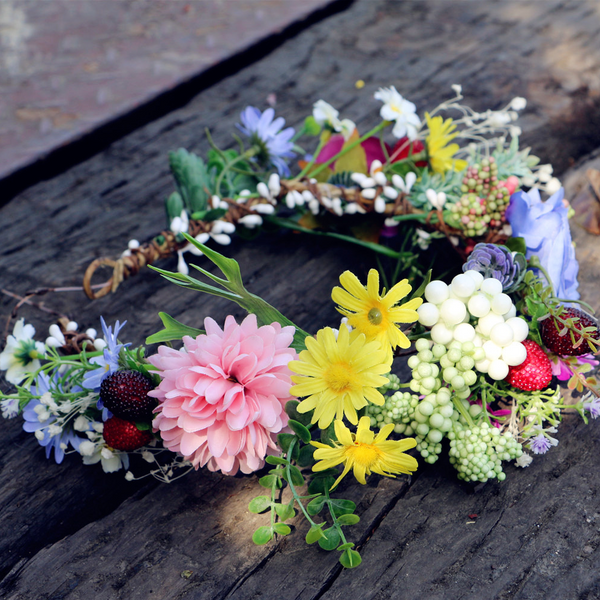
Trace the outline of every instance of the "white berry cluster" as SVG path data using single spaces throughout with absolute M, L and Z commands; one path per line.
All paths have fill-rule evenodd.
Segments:
M 479 272 L 470 270 L 455 277 L 450 285 L 438 280 L 432 281 L 426 286 L 425 295 L 426 302 L 418 308 L 419 322 L 426 327 L 431 327 L 431 339 L 436 344 L 448 345 L 454 341 L 462 343 L 470 342 L 477 348 L 481 347 L 486 356 L 475 363 L 475 370 L 488 374 L 492 379 L 502 380 L 508 375 L 509 367 L 520 365 L 527 357 L 526 347 L 522 344 L 529 332 L 527 322 L 516 316 L 516 309 L 510 297 L 502 292 L 502 282 L 493 278 L 484 279 Z

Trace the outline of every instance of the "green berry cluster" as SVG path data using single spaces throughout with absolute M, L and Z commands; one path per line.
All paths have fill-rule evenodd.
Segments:
M 387 424 L 394 423 L 395 427 L 394 429 L 395 433 L 411 436 L 414 434 L 414 430 L 410 427 L 410 423 L 414 420 L 413 415 L 416 407 L 419 401 L 418 397 L 409 393 L 399 391 L 386 398 L 384 405 L 380 406 L 371 404 L 366 408 L 366 414 L 371 418 L 371 426 L 380 428 Z
M 451 209 L 455 216 L 459 226 L 467 236 L 474 237 L 483 235 L 489 227 L 500 228 L 505 221 L 505 212 L 509 202 L 509 192 L 503 181 L 498 181 L 498 168 L 494 157 L 485 158 L 479 163 L 469 166 L 462 181 L 461 189 L 462 195 L 460 199 Z
M 418 339 L 415 345 L 417 354 L 409 358 L 408 365 L 412 370 L 412 379 L 409 384 L 412 391 L 425 396 L 438 391 L 445 383 L 458 398 L 468 398 L 471 393 L 470 387 L 476 383 L 477 375 L 474 369 L 475 363 L 485 358 L 485 354 L 482 348 L 475 347 L 472 342 L 459 342 L 454 340 L 446 346 L 442 344 L 434 344 L 430 349 L 430 342 L 425 339 Z
M 503 481 L 506 477 L 502 467 L 502 461 L 515 459 L 522 455 L 522 446 L 507 432 L 501 435 L 500 430 L 484 422 L 472 427 L 466 424 L 461 418 L 453 422 L 453 429 L 448 435 L 450 442 L 450 449 L 449 453 L 450 461 L 458 471 L 458 477 L 466 481 L 476 481 L 485 482 L 493 478 Z

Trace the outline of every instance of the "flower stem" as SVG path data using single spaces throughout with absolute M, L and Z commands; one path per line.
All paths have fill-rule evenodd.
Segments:
M 304 167 L 296 179 L 300 179 L 310 172 L 310 170 L 313 166 L 326 142 L 321 138 L 317 147 L 310 162 Z
M 294 438 L 291 442 L 285 457 L 289 461 L 285 468 L 286 472 L 287 480 L 290 490 L 293 496 L 294 500 L 307 520 L 312 527 L 318 525 L 313 521 L 311 517 L 306 510 L 301 500 L 301 497 L 298 493 L 292 481 L 291 472 L 291 460 L 294 447 L 297 441 L 297 438 Z

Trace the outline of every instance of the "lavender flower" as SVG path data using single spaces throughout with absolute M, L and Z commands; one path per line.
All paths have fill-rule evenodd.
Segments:
M 526 270 L 526 262 L 522 254 L 514 253 L 504 246 L 488 243 L 477 243 L 467 261 L 463 266 L 463 272 L 470 270 L 474 270 L 479 272 L 486 278 L 495 278 L 502 282 L 503 286 L 503 292 L 508 293 L 514 291 L 518 286 L 523 278 Z
M 591 417 L 595 419 L 600 416 L 600 397 L 593 397 L 593 399 L 588 402 L 583 402 L 583 408 L 589 412 Z
M 538 434 L 538 435 L 531 439 L 528 446 L 535 454 L 544 454 L 551 448 L 551 444 L 548 438 L 542 433 Z
M 548 273 L 556 295 L 560 298 L 575 300 L 579 298 L 577 277 L 579 268 L 572 243 L 568 220 L 568 209 L 563 203 L 564 192 L 563 187 L 543 203 L 538 190 L 534 188 L 527 193 L 521 191 L 512 195 L 506 216 L 512 228 L 513 237 L 524 237 L 527 249 L 527 259 L 536 254 L 542 266 Z
M 285 159 L 293 158 L 295 155 L 292 151 L 294 145 L 291 139 L 296 131 L 291 127 L 284 129 L 285 121 L 282 117 L 274 118 L 274 110 L 270 107 L 262 113 L 255 107 L 249 106 L 244 109 L 240 116 L 242 124 L 237 126 L 242 132 L 250 138 L 250 142 L 259 149 L 254 159 L 264 166 L 273 165 L 278 171 L 281 176 L 290 176 L 290 171 Z
M 121 324 L 116 320 L 114 334 L 112 328 L 107 326 L 103 318 L 101 316 L 101 325 L 107 345 L 103 351 L 103 355 L 94 357 L 90 359 L 90 363 L 99 365 L 97 369 L 92 370 L 85 374 L 82 385 L 87 389 L 99 391 L 102 380 L 107 376 L 117 371 L 119 366 L 118 362 L 121 349 L 130 344 L 119 344 L 117 336 L 126 323 L 126 321 Z

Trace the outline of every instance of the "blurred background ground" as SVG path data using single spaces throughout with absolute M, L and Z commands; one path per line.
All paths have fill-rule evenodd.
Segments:
M 232 69 L 223 63 L 237 56 L 248 62 L 260 57 L 262 42 L 282 33 L 289 34 L 290 28 L 306 26 L 308 17 L 319 18 L 315 11 L 342 3 L 322 0 L 0 0 L 0 180 L 120 117 L 130 120 L 120 124 L 120 136 L 131 129 L 131 112 L 152 103 L 152 113 L 140 119 L 147 121 L 172 109 L 175 100 L 165 94 L 213 69 L 210 79 L 214 81 Z M 195 92 L 203 86 L 203 81 L 197 81 Z

